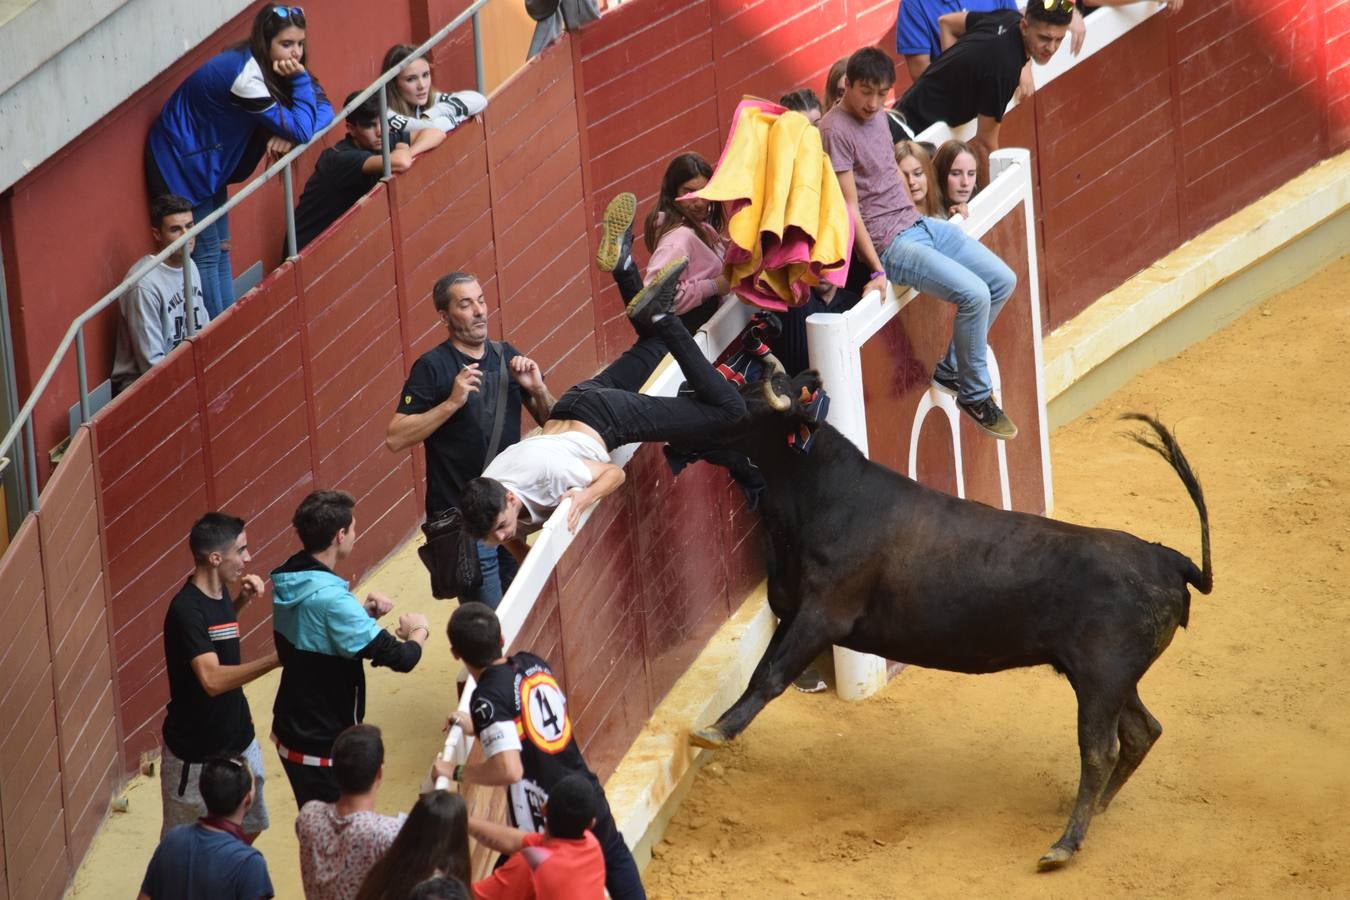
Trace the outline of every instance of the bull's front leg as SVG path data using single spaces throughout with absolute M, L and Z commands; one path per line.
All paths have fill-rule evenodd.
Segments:
M 831 628 L 817 607 L 804 602 L 792 619 L 780 621 L 767 649 L 752 674 L 747 689 L 713 726 L 691 733 L 691 744 L 708 749 L 720 748 L 740 734 L 769 701 L 781 694 L 792 680 L 800 675 L 817 655 L 841 637 L 836 628 Z

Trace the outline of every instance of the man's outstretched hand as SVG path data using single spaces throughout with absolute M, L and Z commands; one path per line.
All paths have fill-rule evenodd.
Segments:
M 536 362 L 528 357 L 516 356 L 510 361 L 510 368 L 512 376 L 524 391 L 531 394 L 539 392 L 544 386 L 544 379 L 543 374 Z

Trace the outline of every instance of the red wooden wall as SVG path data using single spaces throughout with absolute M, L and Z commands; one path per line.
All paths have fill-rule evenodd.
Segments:
M 1033 153 L 1041 179 L 1037 214 L 1040 221 L 1046 289 L 1046 330 L 1058 325 L 1183 242 L 1270 191 L 1323 158 L 1350 147 L 1350 4 L 1337 0 L 1326 4 L 1255 0 L 1218 0 L 1187 6 L 1178 16 L 1157 15 L 1036 93 Z
M 119 759 L 120 738 L 107 615 L 107 580 L 93 472 L 93 451 L 89 429 L 81 429 L 67 452 L 65 462 L 44 491 L 41 513 L 27 518 L 0 563 L 0 615 L 9 627 L 9 638 L 0 654 L 0 669 L 6 676 L 0 695 L 0 713 L 7 725 L 0 749 L 0 897 L 17 898 L 59 898 L 107 811 L 108 799 L 123 777 Z

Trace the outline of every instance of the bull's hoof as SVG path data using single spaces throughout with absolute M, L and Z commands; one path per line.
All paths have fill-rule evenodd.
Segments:
M 705 749 L 721 749 L 729 743 L 728 739 L 721 731 L 714 727 L 710 727 L 693 731 L 690 735 L 690 742 L 695 746 Z
M 1039 859 L 1037 865 L 1038 871 L 1051 871 L 1061 868 L 1069 862 L 1075 851 L 1056 844 L 1045 854 Z

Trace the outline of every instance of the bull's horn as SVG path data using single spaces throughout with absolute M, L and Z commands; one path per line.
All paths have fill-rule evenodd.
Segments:
M 771 379 L 766 379 L 761 382 L 765 400 L 775 412 L 785 412 L 791 409 L 792 401 L 790 397 L 778 393 L 775 388 Z
M 786 375 L 785 368 L 777 357 L 771 352 L 766 352 L 761 359 L 761 360 L 769 370 L 770 374 L 777 374 Z

